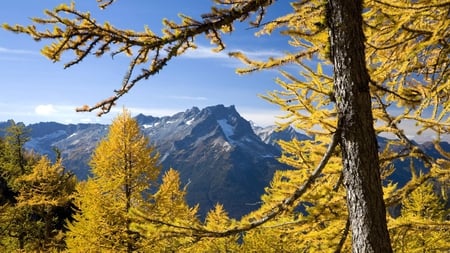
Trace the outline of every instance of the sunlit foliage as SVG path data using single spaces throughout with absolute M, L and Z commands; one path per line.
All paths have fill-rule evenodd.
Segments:
M 241 221 L 230 221 L 220 206 L 210 212 L 206 224 L 200 225 L 193 218 L 195 210 L 177 202 L 183 194 L 175 174 L 167 174 L 163 185 L 174 181 L 176 196 L 173 200 L 175 207 L 183 209 L 184 220 L 165 209 L 168 204 L 165 198 L 160 199 L 162 209 L 154 214 L 139 211 L 140 218 L 148 225 L 140 224 L 141 231 L 155 231 L 156 227 L 167 229 L 167 234 L 161 237 L 162 247 L 177 247 L 181 250 L 195 247 L 195 243 L 225 251 L 224 242 L 229 242 L 234 248 L 235 234 L 243 237 L 242 249 L 249 251 L 344 251 L 350 251 L 350 237 L 346 187 L 343 183 L 341 153 L 345 141 L 336 137 L 345 124 L 354 123 L 340 121 L 346 112 L 338 109 L 355 97 L 344 101 L 338 91 L 334 77 L 341 66 L 335 61 L 330 36 L 337 24 L 329 24 L 330 15 L 334 10 L 329 9 L 326 1 L 320 0 L 291 1 L 292 13 L 266 22 L 261 22 L 267 7 L 275 1 L 240 1 L 216 0 L 213 8 L 199 20 L 181 14 L 181 23 L 165 20 L 162 36 L 147 27 L 141 32 L 119 29 L 108 23 L 98 24 L 89 14 L 77 11 L 74 4 L 57 6 L 53 11 L 46 11 L 47 17 L 32 19 L 36 24 L 50 26 L 54 30 L 40 30 L 35 26 L 2 26 L 11 31 L 28 34 L 37 40 L 51 39 L 52 43 L 42 49 L 43 54 L 54 61 L 59 61 L 63 53 L 73 51 L 76 57 L 66 67 L 79 63 L 90 54 L 101 56 L 108 52 L 128 55 L 131 61 L 121 86 L 113 96 L 93 106 L 84 106 L 80 111 L 100 110 L 100 114 L 109 112 L 115 101 L 132 89 L 137 82 L 159 72 L 173 58 L 196 46 L 193 39 L 203 33 L 220 50 L 226 46 L 220 35 L 234 30 L 233 22 L 243 20 L 256 13 L 252 25 L 259 28 L 258 36 L 272 35 L 278 32 L 290 38 L 290 49 L 284 56 L 263 61 L 254 60 L 239 52 L 230 54 L 248 65 L 236 72 L 243 74 L 268 69 L 280 70 L 279 90 L 268 92 L 263 98 L 279 107 L 284 112 L 278 123 L 280 129 L 292 126 L 310 136 L 310 140 L 282 142 L 283 154 L 279 160 L 291 166 L 292 170 L 277 172 L 262 198 L 262 208 L 243 217 Z M 449 246 L 437 239 L 448 227 L 450 222 L 440 215 L 416 215 L 415 207 L 426 204 L 433 208 L 434 212 L 440 213 L 439 200 L 431 190 L 430 181 L 446 195 L 450 178 L 450 154 L 440 146 L 441 136 L 448 135 L 450 128 L 449 34 L 450 20 L 448 16 L 450 1 L 369 0 L 364 2 L 362 14 L 364 35 L 365 51 L 357 53 L 364 54 L 369 81 L 372 122 L 364 122 L 370 126 L 374 125 L 377 135 L 390 138 L 379 144 L 379 161 L 370 161 L 380 165 L 386 206 L 391 207 L 402 204 L 401 216 L 389 221 L 394 249 L 401 250 L 432 244 L 439 250 Z M 110 159 L 119 159 L 104 142 L 94 156 L 93 165 L 94 177 L 79 188 L 80 192 L 90 192 L 102 197 L 102 201 L 86 200 L 80 202 L 83 211 L 83 203 L 103 214 L 84 220 L 91 223 L 92 233 L 100 231 L 101 219 L 115 212 L 104 213 L 107 208 L 115 209 L 116 202 L 104 200 L 107 195 L 125 182 L 123 174 L 111 172 Z M 429 138 L 440 158 L 432 158 L 412 138 L 422 134 Z M 389 178 L 399 169 L 411 169 L 412 179 L 404 185 L 397 185 Z M 167 236 L 177 238 L 175 246 L 165 242 Z M 114 221 L 128 221 L 127 215 L 121 214 Z M 100 1 L 101 7 L 106 7 L 114 1 Z M 135 67 L 146 65 L 142 72 L 135 73 Z M 113 236 L 119 234 L 106 230 L 102 235 Z M 416 172 L 417 163 L 426 169 Z M 410 222 L 404 220 L 412 215 L 416 217 Z M 162 211 L 168 212 L 166 216 L 157 216 Z M 110 196 L 120 197 L 119 191 Z M 98 179 L 112 177 L 106 182 Z M 405 168 L 403 161 L 411 163 Z M 127 244 L 131 240 L 120 238 Z
M 80 211 L 75 217 L 75 222 L 68 225 L 67 244 L 70 252 L 87 252 L 93 249 L 121 252 L 131 252 L 137 250 L 141 247 L 142 238 L 131 229 L 131 219 L 128 214 L 131 209 L 143 206 L 146 200 L 144 195 L 150 188 L 151 183 L 155 181 L 160 169 L 158 162 L 158 157 L 153 146 L 149 146 L 149 139 L 141 133 L 137 122 L 133 119 L 128 111 L 125 111 L 114 119 L 107 135 L 99 144 L 95 150 L 90 164 L 93 176 L 77 187 L 76 204 Z

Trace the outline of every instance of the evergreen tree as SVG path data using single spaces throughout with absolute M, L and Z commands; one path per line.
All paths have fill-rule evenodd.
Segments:
M 64 238 L 63 234 L 65 221 L 71 218 L 74 206 L 72 204 L 74 190 L 77 181 L 74 175 L 65 171 L 61 160 L 56 161 L 53 165 L 50 160 L 44 156 L 38 162 L 30 173 L 22 176 L 17 179 L 20 189 L 16 204 L 12 210 L 16 213 L 28 213 L 31 209 L 31 214 L 26 222 L 33 228 L 28 230 L 25 235 L 28 239 L 25 249 L 28 251 L 59 251 L 65 248 Z
M 5 160 L 6 162 L 6 144 L 3 138 L 0 137 L 0 205 L 3 205 L 9 203 L 13 203 L 15 200 L 15 193 L 11 188 L 8 181 L 9 176 L 8 178 L 9 173 L 6 169 Z
M 2 177 L 6 179 L 10 187 L 14 188 L 15 179 L 25 174 L 30 172 L 33 165 L 37 161 L 37 156 L 30 152 L 25 150 L 24 145 L 29 139 L 29 133 L 24 124 L 22 123 L 17 123 L 13 120 L 9 120 L 10 125 L 5 129 L 5 138 L 4 142 L 2 159 L 1 163 L 2 167 Z
M 133 217 L 135 221 L 134 225 L 134 229 L 144 235 L 145 239 L 143 245 L 146 252 L 192 252 L 192 244 L 196 241 L 195 237 L 191 236 L 189 230 L 193 227 L 200 227 L 200 223 L 196 216 L 198 210 L 197 206 L 191 208 L 187 204 L 185 198 L 186 192 L 186 188 L 181 188 L 181 183 L 179 174 L 175 169 L 170 169 L 164 174 L 161 184 L 156 192 L 149 196 L 150 200 L 144 207 L 133 209 Z M 153 223 L 153 221 L 162 221 L 164 222 Z
M 0 173 L 2 188 L 2 200 L 3 206 L 0 215 L 0 243 L 3 251 L 23 250 L 28 247 L 33 243 L 35 232 L 39 230 L 39 222 L 36 221 L 32 208 L 28 207 L 20 208 L 16 206 L 17 202 L 17 197 L 22 189 L 18 179 L 31 172 L 32 169 L 38 158 L 39 157 L 31 152 L 25 150 L 24 145 L 29 139 L 28 132 L 23 123 L 16 123 L 12 120 L 9 120 L 10 125 L 5 130 L 5 138 L 0 142 L 1 146 L 0 159 Z
M 125 109 L 118 117 L 114 119 L 107 135 L 99 144 L 95 150 L 90 163 L 93 176 L 77 187 L 76 204 L 81 211 L 73 217 L 76 221 L 68 225 L 67 244 L 70 251 L 77 252 L 102 251 L 131 252 L 140 249 L 142 237 L 131 229 L 131 219 L 128 212 L 133 208 L 139 208 L 146 202 L 145 194 L 150 188 L 151 183 L 155 181 L 160 169 L 154 147 L 150 146 L 148 138 L 142 134 L 138 124 Z

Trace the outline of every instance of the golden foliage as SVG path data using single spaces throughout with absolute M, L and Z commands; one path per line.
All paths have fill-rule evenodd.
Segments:
M 128 252 L 139 249 L 142 245 L 142 238 L 135 232 L 131 230 L 131 221 L 129 214 L 131 208 L 140 208 L 146 203 L 145 194 L 150 188 L 150 184 L 154 182 L 160 170 L 158 163 L 158 156 L 155 152 L 154 147 L 150 146 L 148 138 L 142 134 L 136 121 L 132 119 L 130 113 L 124 109 L 123 113 L 119 115 L 114 119 L 107 135 L 98 145 L 93 154 L 91 164 L 93 177 L 78 185 L 77 190 L 76 204 L 81 211 L 75 215 L 75 222 L 68 225 L 67 244 L 70 252 L 88 252 L 93 249 L 99 249 L 109 251 L 124 251 Z
M 443 252 L 450 249 L 450 223 L 446 218 L 448 211 L 446 212 L 444 202 L 436 194 L 431 183 L 427 182 L 418 187 L 407 197 L 402 202 L 401 216 L 396 218 L 391 218 L 389 223 L 390 231 L 393 243 L 393 248 L 398 252 L 422 252 L 426 251 L 435 252 Z
M 40 30 L 34 26 L 12 26 L 5 24 L 3 28 L 19 33 L 26 33 L 37 40 L 48 39 L 54 41 L 41 52 L 52 60 L 59 61 L 63 52 L 72 51 L 77 55 L 66 67 L 78 63 L 90 53 L 101 56 L 110 51 L 115 55 L 123 53 L 131 57 L 130 67 L 126 73 L 121 88 L 110 98 L 79 110 L 84 111 L 101 110 L 100 114 L 108 112 L 117 100 L 139 81 L 160 71 L 170 59 L 195 46 L 194 37 L 202 33 L 221 51 L 225 46 L 219 34 L 233 31 L 233 21 L 247 19 L 252 12 L 257 13 L 254 25 L 260 28 L 256 36 L 272 35 L 276 30 L 289 37 L 292 50 L 283 56 L 262 61 L 252 59 L 240 52 L 230 53 L 247 65 L 236 71 L 240 74 L 275 68 L 280 70 L 279 89 L 261 97 L 281 108 L 284 113 L 277 122 L 280 129 L 292 126 L 308 135 L 311 139 L 280 142 L 283 152 L 280 161 L 291 166 L 292 170 L 277 172 L 262 198 L 262 208 L 245 216 L 239 222 L 230 220 L 220 205 L 209 213 L 206 224 L 200 224 L 195 218 L 196 209 L 188 207 L 184 202 L 184 190 L 180 190 L 179 176 L 171 170 L 167 173 L 159 191 L 154 195 L 155 203 L 136 211 L 137 220 L 143 223 L 135 227 L 148 238 L 147 245 L 154 243 L 154 249 L 192 249 L 199 245 L 219 251 L 230 250 L 223 245 L 229 243 L 234 250 L 278 252 L 283 251 L 350 251 L 345 191 L 342 186 L 340 158 L 336 138 L 338 116 L 334 103 L 341 102 L 334 95 L 326 6 L 323 0 L 292 1 L 292 13 L 261 24 L 261 18 L 271 0 L 240 1 L 216 0 L 213 8 L 199 20 L 183 15 L 180 23 L 164 19 L 161 36 L 146 26 L 143 32 L 121 30 L 108 23 L 99 24 L 87 13 L 79 13 L 73 5 L 60 5 L 52 11 L 46 11 L 47 18 L 33 20 L 37 25 L 52 26 L 53 30 Z M 370 88 L 375 129 L 379 135 L 389 137 L 380 149 L 379 161 L 385 186 L 385 200 L 388 207 L 403 203 L 402 216 L 410 217 L 416 207 L 428 203 L 437 203 L 426 182 L 433 180 L 445 190 L 450 178 L 450 155 L 439 144 L 442 135 L 448 135 L 450 128 L 450 92 L 449 43 L 450 21 L 448 17 L 450 1 L 426 0 L 369 0 L 364 2 L 363 20 L 364 24 L 367 69 L 370 75 Z M 111 216 L 123 195 L 118 194 L 124 184 L 143 191 L 143 182 L 155 176 L 128 178 L 128 163 L 134 154 L 110 151 L 131 148 L 130 143 L 147 143 L 142 137 L 129 139 L 127 132 L 136 133 L 132 124 L 128 126 L 124 121 L 122 126 L 113 126 L 108 140 L 101 143 L 94 156 L 92 164 L 95 177 L 79 188 L 80 192 L 92 193 L 102 200 L 86 199 L 80 202 L 93 204 L 92 217 L 85 221 Z M 422 215 L 410 222 L 403 218 L 391 219 L 390 225 L 394 248 L 401 250 L 415 248 L 417 242 L 438 247 L 448 247 L 439 237 L 448 224 L 437 216 Z M 420 145 L 414 142 L 406 131 L 411 125 L 415 126 L 416 135 L 427 134 L 442 157 L 438 159 L 431 158 Z M 400 169 L 395 165 L 409 160 L 412 179 L 402 187 L 389 181 L 389 176 Z M 107 224 L 100 219 L 86 227 L 86 236 L 101 231 L 100 224 Z M 241 249 L 234 244 L 236 234 L 243 234 L 244 242 Z M 139 74 L 134 74 L 134 67 L 145 63 L 149 65 Z M 426 170 L 417 173 L 414 164 L 422 164 Z M 98 1 L 103 8 L 114 1 Z M 292 65 L 298 69 L 298 73 L 290 73 Z M 126 214 L 113 221 L 127 220 Z M 105 198 L 115 191 L 113 200 Z M 420 193 L 431 198 L 421 200 Z M 138 167 L 139 174 L 146 166 Z M 107 214 L 101 211 L 111 207 Z M 117 141 L 113 136 L 122 136 Z M 122 140 L 131 140 L 125 145 Z
M 133 226 L 133 230 L 138 231 L 143 237 L 142 249 L 147 252 L 166 252 L 170 251 L 187 252 L 192 252 L 190 250 L 196 240 L 189 228 L 201 227 L 197 217 L 198 206 L 192 207 L 188 206 L 185 199 L 186 189 L 182 189 L 178 171 L 170 169 L 163 175 L 163 180 L 156 193 L 150 196 L 150 201 L 141 207 L 137 207 L 132 210 Z

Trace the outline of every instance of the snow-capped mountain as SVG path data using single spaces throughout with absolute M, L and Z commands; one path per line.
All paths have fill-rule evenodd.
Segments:
M 276 159 L 280 155 L 280 151 L 273 146 L 265 143 L 254 133 L 249 122 L 241 117 L 234 107 L 226 107 L 220 105 L 205 108 L 201 110 L 195 107 L 184 112 L 168 117 L 157 118 L 140 115 L 136 117 L 144 132 L 150 136 L 150 140 L 157 146 L 160 153 L 162 163 L 165 169 L 172 167 L 178 170 L 184 183 L 189 183 L 187 199 L 190 204 L 200 203 L 201 214 L 210 209 L 217 203 L 221 202 L 232 217 L 238 217 L 257 207 L 252 204 L 258 202 L 260 197 L 276 169 L 282 169 L 287 167 L 279 163 Z
M 277 140 L 289 140 L 293 138 L 303 140 L 309 138 L 297 132 L 291 127 L 283 131 L 276 131 L 276 126 L 264 127 L 255 126 L 240 116 L 234 106 L 226 107 L 222 105 L 218 105 L 200 109 L 195 107 L 171 116 L 159 117 L 146 116 L 141 114 L 135 117 L 143 132 L 149 136 L 151 142 L 158 150 L 163 168 L 161 175 L 169 168 L 179 170 L 182 182 L 188 189 L 187 200 L 190 205 L 200 204 L 200 216 L 202 217 L 217 203 L 223 204 L 231 217 L 238 218 L 250 211 L 259 208 L 257 204 L 261 195 L 271 179 L 275 170 L 288 168 L 276 160 L 281 155 L 281 149 L 277 144 Z M 55 157 L 55 147 L 61 152 L 66 168 L 74 172 L 79 179 L 86 179 L 89 173 L 89 162 L 91 155 L 97 144 L 108 132 L 108 125 L 96 124 L 72 124 L 66 125 L 53 122 L 47 122 L 28 125 L 31 137 L 30 141 L 25 144 L 26 148 L 41 154 L 47 154 L 51 159 Z M 397 169 L 391 178 L 401 186 L 411 177 L 408 161 L 395 161 Z M 434 157 L 439 157 L 433 146 L 425 143 L 421 147 Z M 10 122 L 0 122 L 0 130 L 9 126 Z M 379 137 L 379 146 L 384 148 L 386 139 Z M 444 150 L 450 150 L 450 144 L 443 143 Z M 423 167 L 418 162 L 417 167 Z
M 280 140 L 288 141 L 294 139 L 294 138 L 298 140 L 305 140 L 309 138 L 309 137 L 300 133 L 296 131 L 295 130 L 294 128 L 290 127 L 282 131 L 279 130 L 277 126 L 273 125 L 272 126 L 262 127 L 254 125 L 252 125 L 252 127 L 256 135 L 258 135 L 262 141 L 266 143 L 274 146 L 279 147 L 277 143 Z
M 163 167 L 163 171 L 172 168 L 179 171 L 183 184 L 188 184 L 187 202 L 191 205 L 200 204 L 200 215 L 204 216 L 217 202 L 223 204 L 231 217 L 238 217 L 258 207 L 257 202 L 271 178 L 275 170 L 287 168 L 276 160 L 280 155 L 280 150 L 270 142 L 266 143 L 254 132 L 250 123 L 239 115 L 234 106 L 226 107 L 222 105 L 218 105 L 200 109 L 195 107 L 171 116 L 159 117 L 146 116 L 141 114 L 135 117 L 144 133 L 149 136 L 151 143 L 157 147 Z M 32 139 L 26 144 L 26 148 L 45 155 L 55 158 L 54 146 L 61 152 L 67 169 L 71 170 L 81 179 L 87 178 L 89 171 L 88 163 L 91 155 L 97 144 L 105 135 L 108 130 L 108 125 L 94 124 L 73 124 L 67 125 L 51 122 L 28 125 Z

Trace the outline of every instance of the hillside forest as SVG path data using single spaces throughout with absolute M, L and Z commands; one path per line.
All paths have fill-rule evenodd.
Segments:
M 238 23 L 248 20 L 252 31 L 258 36 L 286 36 L 291 50 L 280 56 L 261 61 L 239 52 L 229 54 L 242 61 L 246 66 L 236 71 L 241 74 L 267 70 L 279 70 L 279 89 L 262 96 L 267 101 L 279 106 L 283 121 L 277 123 L 280 129 L 292 126 L 308 135 L 312 139 L 280 141 L 282 152 L 279 161 L 290 166 L 289 170 L 277 171 L 261 198 L 260 208 L 237 219 L 230 219 L 220 202 L 200 221 L 196 214 L 199 206 L 187 206 L 184 197 L 189 188 L 181 185 L 176 168 L 166 171 L 160 184 L 154 182 L 160 171 L 157 153 L 126 110 L 113 121 L 107 136 L 94 151 L 90 165 L 93 176 L 79 183 L 57 158 L 55 162 L 22 149 L 28 135 L 21 124 L 11 125 L 5 138 L 1 140 L 1 246 L 7 251 L 140 252 L 445 252 L 450 249 L 450 224 L 447 204 L 450 175 L 450 153 L 439 145 L 441 138 L 450 132 L 450 70 L 449 66 L 450 2 L 437 0 L 312 0 L 290 1 L 291 13 L 266 20 L 268 7 L 278 1 L 268 0 L 214 0 L 210 12 L 197 18 L 180 14 L 180 22 L 164 19 L 161 33 L 148 27 L 141 31 L 121 29 L 107 22 L 100 24 L 87 12 L 78 12 L 74 2 L 45 11 L 45 17 L 32 19 L 33 24 L 25 26 L 4 24 L 3 28 L 16 33 L 26 34 L 36 40 L 49 42 L 42 50 L 43 55 L 56 63 L 67 58 L 61 57 L 65 52 L 74 58 L 64 65 L 70 67 L 91 56 L 123 55 L 130 58 L 130 64 L 114 95 L 92 106 L 86 105 L 77 110 L 87 112 L 96 111 L 101 115 L 109 112 L 117 100 L 148 78 L 164 70 L 171 60 L 196 47 L 196 39 L 203 34 L 219 51 L 226 47 L 223 34 L 232 33 Z M 431 133 L 439 158 L 430 157 L 402 130 L 406 121 L 415 126 L 418 134 Z M 394 161 L 410 161 L 411 179 L 401 187 L 386 178 L 396 170 Z M 380 134 L 391 138 L 382 149 L 378 147 L 377 138 Z M 98 0 L 99 7 L 107 10 L 115 1 Z

